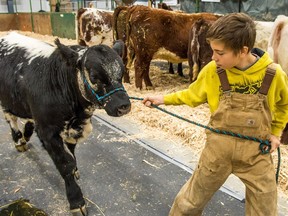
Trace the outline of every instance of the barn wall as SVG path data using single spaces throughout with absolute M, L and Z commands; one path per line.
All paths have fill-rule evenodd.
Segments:
M 30 13 L 17 13 L 19 14 L 15 14 L 17 18 L 18 26 L 18 30 L 23 31 L 32 31 L 33 28 L 32 23 L 32 17 Z
M 17 18 L 14 14 L 0 14 L 0 23 L 1 23 L 0 27 L 0 31 L 18 30 L 16 29 L 18 29 L 18 25 Z
M 48 13 L 40 13 L 36 14 L 33 14 L 34 32 L 39 34 L 46 35 L 52 35 L 52 28 L 50 20 L 50 14 Z
M 44 35 L 51 35 L 61 37 L 63 38 L 76 39 L 76 13 L 16 13 L 12 14 L 0 14 L 0 31 L 18 30 L 23 31 L 29 31 Z

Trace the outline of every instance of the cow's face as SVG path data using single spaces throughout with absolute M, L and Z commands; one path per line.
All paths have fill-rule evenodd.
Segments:
M 77 67 L 79 76 L 78 80 L 83 80 L 79 82 L 79 86 L 82 96 L 99 108 L 104 108 L 108 115 L 115 116 L 121 116 L 128 113 L 132 107 L 128 96 L 122 84 L 122 78 L 124 71 L 124 66 L 121 58 L 113 49 L 105 45 L 98 45 L 86 48 L 79 46 L 72 46 L 68 47 L 60 43 L 60 41 L 56 38 L 55 43 L 61 53 L 71 67 Z
M 121 59 L 114 50 L 109 47 L 105 45 L 96 45 L 98 46 L 89 47 L 85 52 L 81 58 L 81 73 L 84 79 L 85 89 L 86 92 L 89 96 L 89 100 L 96 104 L 101 106 L 104 108 L 108 115 L 115 116 L 120 116 L 125 114 L 129 112 L 131 108 L 131 104 L 128 96 L 122 84 L 122 78 L 124 71 L 124 67 L 123 63 Z

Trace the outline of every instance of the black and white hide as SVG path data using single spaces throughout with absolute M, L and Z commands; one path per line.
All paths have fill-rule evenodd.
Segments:
M 96 108 L 104 108 L 109 116 L 122 116 L 130 111 L 131 105 L 127 94 L 121 82 L 124 69 L 123 62 L 114 50 L 105 45 L 99 45 L 90 47 L 72 46 L 68 47 L 60 43 L 59 39 L 55 39 L 56 46 L 21 35 L 16 32 L 12 32 L 0 39 L 0 100 L 5 117 L 11 128 L 13 140 L 18 151 L 23 151 L 27 149 L 26 144 L 35 130 L 42 143 L 54 162 L 65 182 L 67 198 L 73 215 L 87 215 L 85 204 L 81 190 L 74 178 L 79 178 L 74 151 L 76 144 L 86 138 L 92 130 L 91 117 Z M 17 125 L 17 118 L 24 119 L 26 123 L 22 132 Z

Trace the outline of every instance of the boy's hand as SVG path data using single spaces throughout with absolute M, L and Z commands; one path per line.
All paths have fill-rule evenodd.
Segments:
M 270 138 L 271 146 L 270 153 L 271 153 L 280 146 L 280 138 L 276 136 L 271 134 Z
M 162 95 L 158 95 L 156 96 L 148 96 L 144 98 L 142 102 L 145 106 L 150 107 L 152 107 L 152 103 L 154 105 L 159 105 L 164 104 L 164 96 Z

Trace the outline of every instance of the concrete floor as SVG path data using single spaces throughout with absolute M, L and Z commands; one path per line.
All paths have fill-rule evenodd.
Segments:
M 135 141 L 113 129 L 97 119 L 93 118 L 94 129 L 89 139 L 77 146 L 76 151 L 77 162 L 81 177 L 79 183 L 87 203 L 89 215 L 126 216 L 163 216 L 167 215 L 176 194 L 191 174 L 184 169 L 145 148 Z M 29 200 L 36 207 L 44 210 L 50 216 L 63 216 L 70 215 L 63 181 L 50 158 L 35 134 L 29 144 L 29 151 L 22 153 L 17 152 L 13 145 L 10 130 L 1 113 L 0 119 L 0 211 L 3 206 L 21 198 Z M 244 215 L 244 204 L 238 200 L 224 192 L 219 190 L 214 196 L 205 209 L 204 215 L 210 216 L 221 215 Z

